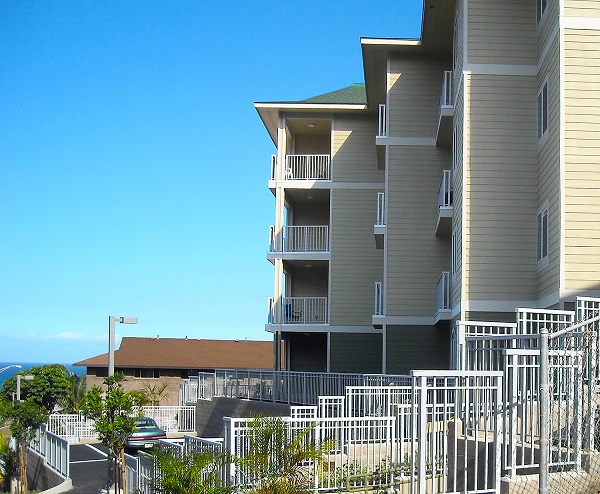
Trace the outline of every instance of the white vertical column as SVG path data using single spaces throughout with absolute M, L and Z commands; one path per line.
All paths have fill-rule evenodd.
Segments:
M 275 194 L 276 198 L 275 225 L 276 246 L 280 247 L 282 239 L 282 231 L 285 219 L 285 190 L 280 181 L 284 178 L 284 165 L 286 150 L 286 139 L 285 118 L 281 115 L 279 119 L 277 139 L 277 148 L 278 154 L 276 175 L 277 181 Z M 279 323 L 283 322 L 282 303 L 284 282 L 283 277 L 283 262 L 281 258 L 276 258 L 274 264 L 274 293 L 275 305 L 274 309 L 275 321 Z

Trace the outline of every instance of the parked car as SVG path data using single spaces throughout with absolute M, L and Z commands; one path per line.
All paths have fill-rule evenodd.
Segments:
M 166 432 L 157 425 L 153 418 L 146 417 L 140 417 L 136 419 L 136 424 L 134 433 L 128 437 L 125 443 L 125 448 L 130 449 L 143 449 L 150 448 L 159 442 L 159 440 L 167 438 Z

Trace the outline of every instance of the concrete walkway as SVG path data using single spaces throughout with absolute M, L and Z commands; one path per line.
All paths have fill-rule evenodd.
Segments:
M 108 474 L 107 471 L 108 466 L 107 461 L 107 455 L 105 447 L 100 444 L 72 444 L 70 447 L 70 475 L 73 485 L 73 489 L 67 492 L 71 494 L 98 494 L 100 490 L 106 488 Z

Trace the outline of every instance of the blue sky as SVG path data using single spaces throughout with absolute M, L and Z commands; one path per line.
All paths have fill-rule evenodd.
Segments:
M 267 186 L 273 144 L 252 105 L 256 101 L 298 100 L 364 81 L 359 37 L 419 37 L 422 0 L 261 2 L 205 1 L 184 2 L 70 1 L 40 2 L 4 0 L 0 4 L 0 302 L 0 361 L 72 363 L 107 351 L 108 315 L 139 317 L 137 326 L 118 325 L 117 335 L 177 337 L 271 339 L 264 329 L 268 298 L 273 292 L 273 268 L 266 258 L 269 225 L 274 221 L 274 199 Z

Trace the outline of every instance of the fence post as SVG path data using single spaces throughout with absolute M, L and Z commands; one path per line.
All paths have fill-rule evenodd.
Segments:
M 540 494 L 548 494 L 548 452 L 549 398 L 549 370 L 548 347 L 548 329 L 544 327 L 539 329 L 540 341 L 540 363 L 539 380 L 540 402 L 540 437 L 539 446 L 540 444 L 539 491 Z

